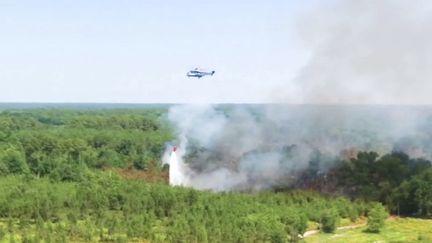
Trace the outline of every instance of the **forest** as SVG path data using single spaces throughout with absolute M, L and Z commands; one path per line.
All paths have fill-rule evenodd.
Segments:
M 341 220 L 356 222 L 359 218 L 372 217 L 385 217 L 380 208 L 392 214 L 419 217 L 432 217 L 432 163 L 426 159 L 412 158 L 398 150 L 382 156 L 373 151 L 360 151 L 355 158 L 337 160 L 333 167 L 324 173 L 318 170 L 321 161 L 319 151 L 290 187 L 276 188 L 260 192 L 213 192 L 181 187 L 171 187 L 167 184 L 168 168 L 161 165 L 161 157 L 168 143 L 175 138 L 175 133 L 166 118 L 167 108 L 66 109 L 51 108 L 15 109 L 10 108 L 0 111 L 0 217 L 0 241 L 13 242 L 131 242 L 296 242 L 302 240 L 302 235 L 314 224 L 324 231 L 333 232 Z

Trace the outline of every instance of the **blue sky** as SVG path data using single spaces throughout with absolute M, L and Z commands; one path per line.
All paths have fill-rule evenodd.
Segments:
M 210 1 L 47 1 L 24 1 L 0 0 L 0 102 L 65 102 L 192 103 L 225 102 L 242 103 L 271 102 L 273 90 L 289 86 L 291 81 L 307 58 L 307 52 L 300 44 L 297 38 L 296 23 L 300 15 L 312 5 L 314 1 L 230 1 L 226 0 Z M 198 79 L 186 78 L 185 73 L 196 66 L 217 70 L 213 77 Z

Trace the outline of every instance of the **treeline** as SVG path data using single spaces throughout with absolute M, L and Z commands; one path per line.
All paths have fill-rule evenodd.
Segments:
M 29 173 L 39 176 L 48 176 L 56 180 L 80 181 L 80 173 L 83 167 L 96 168 L 118 167 L 123 168 L 132 166 L 138 169 L 145 170 L 151 167 L 156 170 L 159 168 L 159 162 L 167 141 L 171 140 L 172 136 L 169 128 L 163 120 L 164 110 L 157 109 L 111 110 L 75 110 L 38 109 L 32 110 L 3 111 L 0 115 L 0 175 Z
M 288 193 L 262 193 L 254 194 L 205 192 L 153 183 L 125 180 L 107 172 L 87 172 L 82 182 L 59 182 L 53 183 L 47 178 L 30 177 L 23 175 L 13 175 L 0 178 L 0 217 L 4 219 L 0 226 L 0 241 L 11 238 L 37 242 L 41 240 L 56 242 L 65 241 L 119 241 L 148 240 L 154 242 L 278 242 L 297 241 L 300 234 L 305 232 L 311 220 L 327 227 L 334 227 L 339 218 L 349 218 L 354 221 L 367 213 L 369 205 L 361 202 L 353 202 L 342 197 L 324 197 L 314 192 L 302 191 L 292 191 Z
M 318 190 L 346 195 L 352 198 L 360 198 L 369 201 L 375 201 L 382 202 L 394 214 L 417 216 L 432 216 L 432 165 L 431 161 L 423 159 L 411 159 L 407 154 L 400 152 L 394 152 L 381 156 L 374 152 L 359 152 L 355 158 L 338 162 L 333 168 L 322 174 L 317 174 L 316 170 L 312 170 L 316 176 L 311 180 L 319 184 Z M 317 168 L 316 162 L 312 167 Z

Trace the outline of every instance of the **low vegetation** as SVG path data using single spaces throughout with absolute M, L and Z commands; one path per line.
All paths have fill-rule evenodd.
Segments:
M 104 172 L 88 172 L 83 175 L 83 180 L 79 182 L 60 182 L 52 183 L 49 178 L 40 178 L 17 174 L 0 178 L 0 216 L 3 220 L 2 228 L 3 239 L 28 237 L 37 241 L 45 238 L 49 235 L 54 234 L 62 239 L 73 240 L 134 240 L 143 239 L 159 242 L 253 242 L 260 241 L 285 242 L 289 240 L 294 241 L 307 230 L 308 221 L 320 222 L 327 218 L 329 208 L 337 217 L 346 217 L 351 213 L 353 218 L 365 215 L 368 205 L 361 202 L 352 202 L 342 197 L 324 197 L 315 192 L 295 191 L 280 193 L 260 193 L 256 194 L 226 193 L 218 194 L 168 186 L 168 185 L 123 179 L 115 175 Z
M 391 217 L 386 220 L 385 225 L 381 230 L 379 234 L 375 233 L 370 233 L 366 231 L 367 226 L 350 229 L 344 229 L 338 230 L 333 234 L 319 233 L 305 238 L 305 242 L 315 243 L 328 242 L 337 243 L 354 242 L 359 243 L 382 242 L 423 242 L 425 243 L 432 242 L 432 219 L 407 218 Z

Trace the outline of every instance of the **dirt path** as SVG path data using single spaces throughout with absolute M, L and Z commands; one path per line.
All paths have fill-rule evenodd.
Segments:
M 359 224 L 346 226 L 337 227 L 337 230 L 354 229 L 355 228 L 361 227 L 366 225 L 366 223 L 361 223 L 363 224 Z M 303 235 L 302 238 L 305 238 L 318 233 L 321 231 L 319 230 L 308 230 L 310 231 L 306 231 Z

